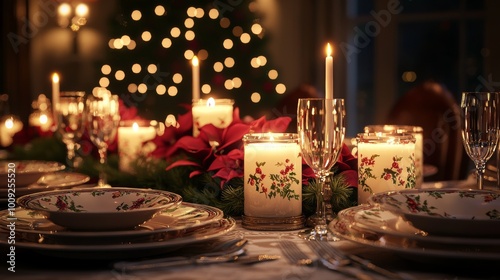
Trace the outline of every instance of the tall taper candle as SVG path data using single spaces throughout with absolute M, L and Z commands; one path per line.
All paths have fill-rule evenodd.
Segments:
M 52 77 L 52 105 L 53 111 L 55 114 L 58 105 L 59 103 L 60 88 L 59 85 L 59 75 L 56 73 L 54 73 Z
M 332 53 L 333 51 L 331 46 L 329 42 L 327 45 L 327 50 L 326 48 L 327 55 L 325 61 L 325 98 L 328 99 L 333 99 L 333 60 Z
M 192 91 L 193 101 L 198 101 L 200 98 L 200 86 L 199 61 L 197 57 L 198 56 L 194 56 L 192 60 Z

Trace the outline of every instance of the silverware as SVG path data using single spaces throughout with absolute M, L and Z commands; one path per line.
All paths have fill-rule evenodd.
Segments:
M 317 255 L 319 259 L 323 266 L 331 270 L 336 271 L 342 273 L 346 275 L 352 276 L 360 280 L 371 280 L 374 278 L 357 268 L 348 266 L 351 264 L 351 260 L 344 255 L 330 249 L 328 243 L 325 241 L 311 241 L 308 243 L 312 249 Z
M 114 269 L 122 272 L 135 271 L 149 269 L 159 269 L 175 267 L 184 265 L 201 264 L 206 264 L 230 262 L 234 262 L 242 264 L 251 264 L 260 262 L 276 260 L 281 257 L 277 255 L 269 255 L 265 254 L 248 256 L 242 256 L 247 252 L 243 247 L 247 244 L 247 239 L 231 239 L 210 245 L 210 251 L 192 256 L 182 256 L 161 258 L 142 261 L 128 261 L 118 262 L 113 265 Z
M 282 251 L 288 259 L 291 264 L 298 265 L 309 265 L 313 263 L 313 260 L 310 258 L 302 251 L 300 249 L 296 244 L 291 241 L 287 240 L 283 241 L 282 240 L 279 244 Z
M 127 272 L 145 270 L 170 268 L 183 266 L 188 265 L 221 263 L 233 261 L 237 260 L 239 256 L 245 253 L 245 249 L 241 249 L 233 252 L 220 255 L 204 255 L 193 257 L 173 257 L 149 260 L 145 261 L 129 262 L 119 262 L 114 264 L 113 267 L 116 270 L 123 272 Z
M 352 254 L 347 254 L 343 252 L 329 243 L 328 242 L 316 241 L 320 244 L 316 244 L 314 245 L 312 241 L 309 245 L 319 246 L 324 252 L 330 256 L 330 258 L 334 259 L 338 262 L 342 262 L 346 265 L 353 262 L 359 265 L 364 268 L 388 278 L 393 279 L 408 279 L 403 276 L 378 266 L 367 260 Z

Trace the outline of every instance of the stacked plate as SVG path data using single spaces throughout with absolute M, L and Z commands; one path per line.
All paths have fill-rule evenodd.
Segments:
M 406 190 L 374 194 L 370 199 L 370 203 L 361 205 L 343 210 L 338 214 L 338 218 L 329 225 L 330 229 L 340 237 L 362 244 L 395 252 L 414 259 L 432 261 L 439 259 L 485 260 L 500 261 L 500 192 L 494 191 L 467 190 L 461 189 L 422 189 L 420 190 Z
M 69 188 L 86 183 L 90 178 L 86 175 L 78 173 L 62 171 L 66 167 L 62 164 L 57 162 L 45 161 L 25 160 L 27 161 L 0 161 L 0 202 L 7 203 L 10 194 L 16 197 L 37 192 L 59 189 L 64 189 Z
M 67 258 L 90 259 L 118 259 L 144 257 L 171 251 L 182 246 L 219 237 L 233 230 L 236 224 L 232 218 L 225 218 L 222 210 L 209 206 L 183 202 L 180 195 L 170 192 L 158 190 L 130 188 L 79 188 L 66 190 L 54 190 L 26 195 L 18 198 L 18 208 L 0 211 L 0 245 L 9 246 L 14 239 L 16 248 L 35 250 L 48 255 Z

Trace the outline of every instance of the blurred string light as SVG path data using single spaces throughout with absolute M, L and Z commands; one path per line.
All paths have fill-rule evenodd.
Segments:
M 160 37 L 161 47 L 168 50 L 179 40 L 184 40 L 188 42 L 195 40 L 197 35 L 195 30 L 196 20 L 207 16 L 223 29 L 229 29 L 233 37 L 224 38 L 220 44 L 226 50 L 233 50 L 238 41 L 245 45 L 251 42 L 253 37 L 262 38 L 265 32 L 260 23 L 255 22 L 246 30 L 241 26 L 231 26 L 231 19 L 221 16 L 218 10 L 214 8 L 206 9 L 192 6 L 186 9 L 185 18 L 180 26 L 171 26 L 162 34 L 153 34 L 148 30 L 143 30 L 139 38 L 134 38 L 124 33 L 120 38 L 113 38 L 109 40 L 108 45 L 110 49 L 122 50 L 123 49 L 134 50 L 138 44 L 149 42 L 156 36 Z M 125 69 L 114 69 L 109 65 L 103 65 L 101 69 L 102 77 L 99 81 L 100 87 L 108 87 L 112 79 L 122 82 L 127 76 L 127 72 L 131 71 L 130 75 L 143 75 L 143 68 L 151 75 L 161 72 L 155 64 L 143 64 L 136 62 Z M 238 63 L 244 63 L 235 60 L 230 51 L 227 56 L 221 60 L 213 62 L 212 66 L 213 72 L 222 74 L 224 88 L 229 91 L 243 87 L 243 81 L 241 77 L 230 77 L 223 72 L 230 71 Z M 179 92 L 178 88 L 184 81 L 182 73 L 174 73 L 170 79 L 151 86 L 151 90 L 160 95 L 176 96 Z M 206 49 L 200 49 L 196 53 L 190 49 L 186 49 L 183 54 L 184 58 L 189 61 L 196 55 L 201 60 L 207 60 L 210 54 Z M 127 87 L 128 92 L 142 94 L 148 92 L 148 86 L 144 83 L 130 83 Z M 265 56 L 261 55 L 250 59 L 249 67 L 258 68 L 265 66 L 268 61 Z M 148 12 L 136 8 L 130 14 L 130 18 L 134 21 L 140 22 Z M 165 17 L 169 13 L 163 5 L 158 5 L 154 7 L 154 16 Z M 286 93 L 286 87 L 283 83 L 274 84 L 274 91 L 278 94 Z M 249 99 L 254 103 L 259 103 L 262 98 L 262 93 L 252 92 Z M 274 82 L 278 77 L 278 71 L 273 69 L 267 72 L 267 77 Z M 213 87 L 208 84 L 203 84 L 201 90 L 205 94 L 211 93 Z M 257 3 L 251 2 L 248 7 L 251 12 L 257 12 Z M 138 39 L 140 43 L 133 40 Z M 114 77 L 110 74 L 114 73 Z
M 61 3 L 57 9 L 57 15 L 58 15 L 57 19 L 59 26 L 65 28 L 69 27 L 72 31 L 77 32 L 83 26 L 87 23 L 87 17 L 89 13 L 89 9 L 87 5 L 83 3 L 80 3 L 75 6 L 67 3 Z

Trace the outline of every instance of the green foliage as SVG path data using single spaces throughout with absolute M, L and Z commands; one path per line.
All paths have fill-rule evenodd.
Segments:
M 10 156 L 11 158 L 21 160 L 39 160 L 56 161 L 65 164 L 66 158 L 66 146 L 59 138 L 55 137 L 40 137 L 32 140 L 29 144 L 25 145 L 18 145 L 14 144 L 12 152 Z

